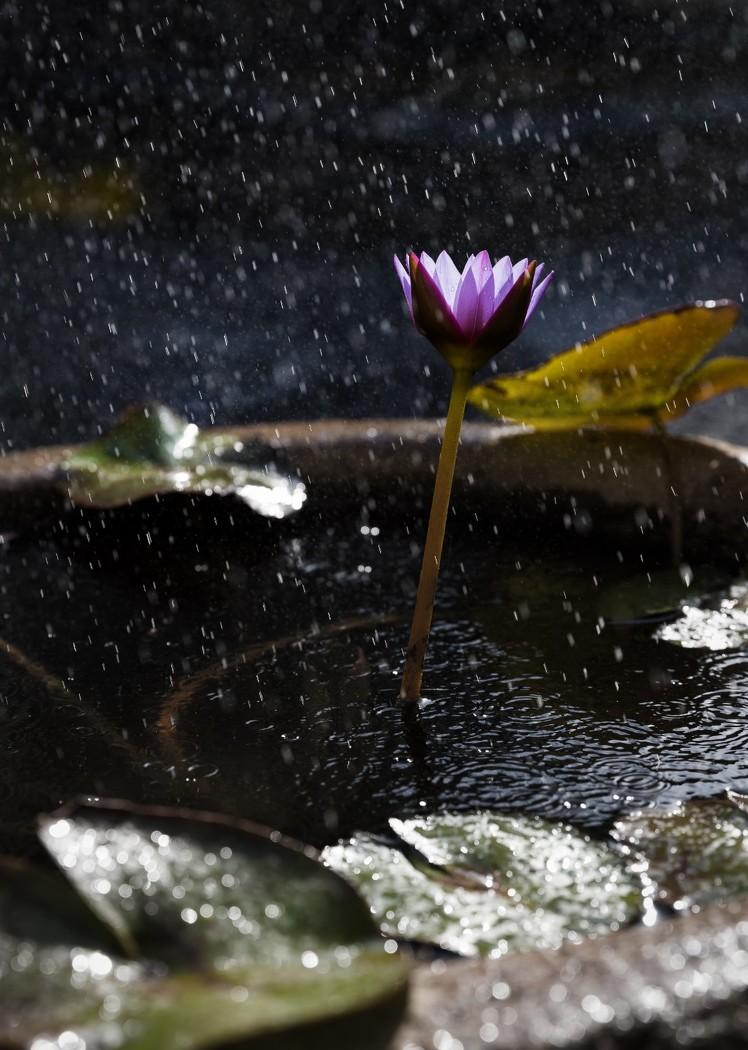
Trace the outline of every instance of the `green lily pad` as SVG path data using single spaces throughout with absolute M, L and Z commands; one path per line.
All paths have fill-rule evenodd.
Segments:
M 403 844 L 396 848 L 364 833 L 324 850 L 323 860 L 355 885 L 364 896 L 384 932 L 403 939 L 428 942 L 463 955 L 501 956 L 508 951 L 558 947 L 563 941 L 610 931 L 634 919 L 642 911 L 642 885 L 637 875 L 627 870 L 622 860 L 608 848 L 568 826 L 535 818 L 481 812 L 473 814 L 437 814 L 413 820 L 390 820 L 390 826 Z
M 599 611 L 608 623 L 636 623 L 676 617 L 684 605 L 699 602 L 707 595 L 725 586 L 727 579 L 725 573 L 713 568 L 700 566 L 694 571 L 685 565 L 677 569 L 664 569 L 641 573 L 606 588 L 600 596 Z
M 748 814 L 742 810 L 740 797 L 735 796 L 735 803 L 721 799 L 696 800 L 675 805 L 671 808 L 636 811 L 618 819 L 613 828 L 613 837 L 646 863 L 647 873 L 656 888 L 656 897 L 679 908 L 696 907 L 748 893 Z
M 12 858 L 0 858 L 0 934 L 49 946 L 71 944 L 94 949 L 121 950 L 119 940 L 91 911 L 73 887 L 56 873 L 34 867 L 24 860 Z
M 200 430 L 195 424 L 184 421 L 163 405 L 151 404 L 129 408 L 111 430 L 101 438 L 76 449 L 64 462 L 70 499 L 81 506 L 102 508 L 122 506 L 147 497 L 178 493 L 213 495 L 233 495 L 264 517 L 283 518 L 300 509 L 306 498 L 304 484 L 283 474 L 270 463 L 258 465 L 240 459 L 248 451 L 231 435 Z
M 117 1050 L 195 1050 L 214 1046 L 251 1047 L 253 1040 L 275 1038 L 279 1048 L 306 1042 L 313 1027 L 323 1040 L 341 1023 L 366 1025 L 355 1038 L 367 1046 L 384 1045 L 403 1002 L 407 973 L 403 959 L 382 942 L 366 906 L 351 887 L 315 859 L 313 853 L 253 826 L 196 813 L 141 809 L 120 804 L 66 810 L 42 822 L 41 838 L 61 870 L 57 879 L 36 871 L 29 873 L 24 924 L 9 920 L 9 909 L 0 908 L 0 976 L 3 986 L 0 1046 L 50 1048 L 63 1030 L 89 1047 Z M 99 947 L 92 945 L 91 931 L 101 924 L 110 932 Z M 382 1030 L 376 1031 L 367 1010 L 382 1016 Z M 47 919 L 56 924 L 53 936 L 44 928 Z M 7 888 L 4 869 L 0 869 L 0 886 Z M 10 872 L 11 892 L 19 882 Z M 113 936 L 123 948 L 111 950 Z

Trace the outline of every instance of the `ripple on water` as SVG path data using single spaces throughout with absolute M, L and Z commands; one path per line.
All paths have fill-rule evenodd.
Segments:
M 7 602 L 19 611 L 14 626 L 33 659 L 49 659 L 51 675 L 74 673 L 77 688 L 113 723 L 143 739 L 144 722 L 161 726 L 162 757 L 153 765 L 121 775 L 92 725 L 60 707 L 21 671 L 0 669 L 0 740 L 13 761 L 0 768 L 0 821 L 14 807 L 7 790 L 28 769 L 40 769 L 40 809 L 75 789 L 150 793 L 156 777 L 172 780 L 175 799 L 237 812 L 319 843 L 357 828 L 374 831 L 392 815 L 405 816 L 428 809 L 522 809 L 596 826 L 623 808 L 736 787 L 744 791 L 748 780 L 748 651 L 691 651 L 655 641 L 656 625 L 601 629 L 596 579 L 610 581 L 618 569 L 608 563 L 509 550 L 455 537 L 447 557 L 424 685 L 431 704 L 407 716 L 397 698 L 413 571 L 410 537 L 395 530 L 372 539 L 355 529 L 344 542 L 338 533 L 284 540 L 262 560 L 226 547 L 226 574 L 193 572 L 156 579 L 146 595 L 141 582 L 113 569 L 92 573 L 87 562 L 71 560 L 66 569 L 75 605 L 47 580 L 55 573 L 38 554 L 35 582 L 48 595 L 43 608 L 29 598 L 28 566 L 6 564 Z M 116 638 L 120 664 L 102 669 L 101 653 L 111 654 Z M 40 649 L 39 623 L 54 626 Z
M 606 794 L 618 794 L 639 799 L 656 799 L 667 785 L 667 780 L 656 767 L 659 763 L 656 758 L 651 765 L 644 758 L 627 755 L 606 755 L 596 760 L 590 768 L 590 778 L 604 789 Z

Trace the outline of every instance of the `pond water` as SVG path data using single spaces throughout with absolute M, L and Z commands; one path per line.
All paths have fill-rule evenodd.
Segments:
M 662 620 L 653 583 L 662 567 L 638 551 L 502 537 L 490 526 L 456 522 L 447 548 L 425 684 L 428 702 L 406 714 L 396 697 L 417 568 L 420 528 L 366 509 L 338 515 L 310 513 L 271 527 L 225 500 L 218 508 L 209 501 L 70 518 L 63 525 L 8 539 L 2 548 L 0 571 L 4 610 L 0 646 L 0 850 L 30 851 L 33 816 L 79 793 L 200 806 L 259 820 L 319 846 L 357 828 L 379 830 L 388 818 L 437 809 L 526 810 L 600 830 L 622 808 L 718 793 L 728 787 L 748 791 L 748 652 L 683 649 L 655 637 Z M 725 586 L 724 572 L 696 566 L 693 588 Z

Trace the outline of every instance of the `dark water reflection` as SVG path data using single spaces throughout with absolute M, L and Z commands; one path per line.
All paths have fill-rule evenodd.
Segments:
M 293 524 L 272 530 L 232 511 L 207 548 L 198 522 L 175 528 L 173 517 L 136 518 L 134 510 L 127 545 L 117 540 L 112 518 L 93 519 L 50 535 L 17 540 L 6 549 L 0 569 L 5 607 L 0 673 L 0 834 L 4 848 L 27 850 L 32 816 L 80 792 L 213 807 L 265 822 L 317 844 L 357 827 L 376 828 L 389 816 L 411 814 L 424 807 L 526 809 L 596 828 L 625 806 L 748 789 L 748 654 L 687 651 L 655 640 L 652 623 L 608 626 L 599 612 L 613 586 L 652 567 L 632 555 L 620 562 L 597 550 L 528 551 L 487 531 L 454 539 L 449 550 L 426 680 L 428 701 L 417 717 L 405 718 L 395 696 L 416 567 L 407 528 L 361 513 L 298 535 Z

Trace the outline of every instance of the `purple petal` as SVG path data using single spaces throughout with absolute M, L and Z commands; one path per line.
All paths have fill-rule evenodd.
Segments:
M 479 295 L 477 283 L 473 272 L 470 268 L 462 277 L 455 298 L 453 312 L 458 325 L 467 338 L 471 340 L 476 329 L 476 319 Z
M 460 279 L 460 273 L 449 255 L 446 251 L 442 251 L 436 261 L 436 280 L 445 299 L 449 306 L 453 308 L 456 294 Z
M 528 260 L 524 259 L 513 265 L 512 266 L 510 257 L 505 257 L 508 264 L 506 271 L 506 278 L 504 282 L 500 287 L 497 284 L 494 301 L 494 312 L 501 304 L 514 287 L 520 277 L 527 268 Z M 536 281 L 534 276 L 533 281 L 533 288 L 535 287 Z M 542 272 L 543 264 L 540 264 L 539 268 Z
M 474 344 L 475 348 L 488 350 L 490 356 L 500 351 L 518 336 L 522 329 L 530 300 L 533 272 L 527 273 L 527 266 L 521 273 L 492 315 L 478 334 Z M 532 271 L 535 267 L 532 263 Z
M 475 280 L 478 293 L 482 290 L 487 281 L 492 275 L 492 265 L 488 251 L 483 250 L 477 255 L 472 264 L 471 271 Z
M 429 275 L 429 276 L 433 278 L 435 274 L 436 264 L 432 257 L 425 251 L 420 254 L 419 261 Z
M 545 263 L 539 263 L 536 268 L 532 284 L 532 290 L 534 291 L 537 287 L 541 280 L 545 267 Z
M 412 318 L 414 318 L 413 311 L 411 282 L 410 275 L 397 256 L 394 256 L 394 263 L 397 275 L 400 281 L 403 293 L 405 298 Z
M 548 285 L 555 275 L 554 271 L 552 271 L 534 288 L 526 313 L 523 328 L 527 325 L 529 321 L 536 309 L 545 292 Z
M 417 327 L 439 349 L 440 345 L 463 342 L 464 337 L 452 311 L 436 282 L 428 273 L 415 254 L 411 253 L 409 259 L 413 304 L 414 319 Z
M 488 277 L 479 293 L 476 323 L 476 331 L 480 331 L 494 313 L 495 309 L 495 283 L 493 270 L 491 270 Z
M 497 261 L 493 268 L 494 281 L 494 285 L 497 292 L 510 282 L 512 275 L 512 264 L 509 256 L 505 256 Z
M 475 258 L 475 257 L 472 253 L 468 258 L 461 274 L 461 280 L 465 277 L 471 269 Z
M 515 284 L 515 280 L 510 261 L 502 284 L 499 284 L 497 278 L 494 276 L 494 296 L 493 307 L 494 311 L 498 308 L 511 290 Z
M 512 268 L 512 272 L 513 284 L 517 280 L 520 275 L 526 270 L 528 263 L 528 259 L 526 258 L 514 264 Z

